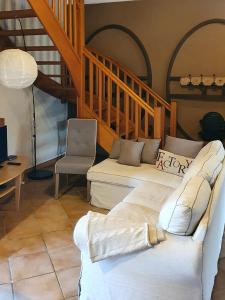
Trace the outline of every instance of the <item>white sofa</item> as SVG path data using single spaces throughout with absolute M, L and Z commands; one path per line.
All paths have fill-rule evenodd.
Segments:
M 133 299 L 142 300 L 201 300 L 210 300 L 217 268 L 225 222 L 225 160 L 222 169 L 213 187 L 208 207 L 192 236 L 182 236 L 166 233 L 166 240 L 155 247 L 128 255 L 120 256 L 93 263 L 89 260 L 87 244 L 77 243 L 81 249 L 82 269 L 80 281 L 80 300 L 129 300 Z M 91 182 L 91 188 L 92 204 L 102 207 L 113 208 L 108 214 L 133 221 L 158 222 L 159 213 L 163 204 L 170 194 L 183 182 L 181 177 L 156 170 L 154 166 L 143 164 L 140 168 L 120 165 L 114 160 L 109 159 L 91 168 L 88 174 L 88 178 Z M 83 232 L 79 232 L 79 236 L 74 236 L 75 240 L 82 239 Z

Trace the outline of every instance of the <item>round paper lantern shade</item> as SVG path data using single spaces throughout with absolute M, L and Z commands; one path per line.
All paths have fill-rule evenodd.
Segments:
M 38 74 L 38 70 L 36 62 L 34 58 L 28 53 L 19 49 L 9 49 L 0 52 L 0 83 L 8 88 L 19 89 L 25 88 L 31 86 L 36 79 Z

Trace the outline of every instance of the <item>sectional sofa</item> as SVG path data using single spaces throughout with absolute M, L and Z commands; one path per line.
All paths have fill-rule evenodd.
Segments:
M 225 172 L 224 149 L 221 141 L 215 141 L 210 143 L 202 149 L 192 163 L 186 174 L 182 177 L 157 170 L 153 165 L 143 164 L 139 167 L 120 165 L 113 159 L 108 159 L 90 169 L 87 176 L 91 183 L 91 203 L 96 206 L 111 209 L 108 215 L 129 220 L 129 222 L 145 222 L 160 225 L 165 230 L 166 240 L 155 247 L 126 255 L 118 256 L 92 263 L 88 255 L 88 249 L 85 230 L 82 218 L 75 228 L 74 237 L 75 242 L 81 250 L 82 270 L 80 281 L 80 300 L 157 300 L 210 300 L 217 268 L 225 222 Z

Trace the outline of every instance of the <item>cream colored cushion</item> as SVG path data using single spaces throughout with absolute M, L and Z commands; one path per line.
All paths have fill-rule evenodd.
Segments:
M 212 187 L 214 184 L 216 179 L 222 168 L 222 161 L 224 158 L 225 151 L 224 150 L 223 144 L 219 141 L 213 141 L 206 145 L 199 153 L 191 165 L 184 177 L 184 182 L 186 182 L 191 178 L 194 176 L 201 176 L 205 178 L 210 184 Z
M 160 212 L 159 221 L 160 226 L 165 230 L 171 233 L 181 235 L 191 235 L 194 231 L 198 224 L 208 205 L 209 200 L 211 192 L 210 184 L 202 177 L 197 176 L 192 178 L 187 182 L 181 184 L 172 194 L 167 200 L 163 206 Z
M 187 171 L 189 167 L 193 160 L 192 159 L 169 152 L 160 149 L 158 155 L 156 163 L 156 168 L 161 171 L 177 175 L 178 176 L 183 177 L 184 175 Z

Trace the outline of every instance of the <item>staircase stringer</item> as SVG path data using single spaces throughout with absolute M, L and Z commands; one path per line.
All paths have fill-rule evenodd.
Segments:
M 65 63 L 71 75 L 74 84 L 75 90 L 75 94 L 79 97 L 82 93 L 82 86 L 81 75 L 82 69 L 81 58 L 77 54 L 71 44 L 60 24 L 53 12 L 51 8 L 46 0 L 28 0 L 30 5 L 35 12 L 40 21 L 46 30 L 49 36 L 57 48 Z

